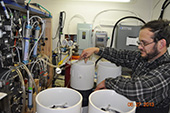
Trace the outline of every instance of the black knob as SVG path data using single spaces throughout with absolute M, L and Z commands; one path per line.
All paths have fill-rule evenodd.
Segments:
M 46 40 L 48 40 L 47 36 L 45 39 Z
M 40 44 L 43 46 L 45 46 L 45 43 Z

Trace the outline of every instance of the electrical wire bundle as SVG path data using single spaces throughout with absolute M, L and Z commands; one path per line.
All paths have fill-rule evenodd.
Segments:
M 36 15 L 32 16 L 30 16 L 30 10 L 29 5 L 31 0 L 29 0 L 28 4 L 27 5 L 27 12 L 28 13 L 24 14 L 19 11 L 5 7 L 5 5 L 2 0 L 0 0 L 1 3 L 0 6 L 5 8 L 1 8 L 0 21 L 0 35 L 1 33 L 0 40 L 0 72 L 1 70 L 0 77 L 0 92 L 5 92 L 8 96 L 9 102 L 5 109 L 6 111 L 1 110 L 0 106 L 0 111 L 14 113 L 14 112 L 21 113 L 25 113 L 25 110 L 26 104 L 30 110 L 31 109 L 33 108 L 33 95 L 34 93 L 38 94 L 38 88 L 34 80 L 36 78 L 40 79 L 40 85 L 42 86 L 42 90 L 47 88 L 48 87 L 49 87 L 47 80 L 48 80 L 48 72 L 49 70 L 46 62 L 40 60 L 40 57 L 46 61 L 46 60 L 50 62 L 49 57 L 42 57 L 40 51 L 38 54 L 38 52 L 41 48 L 41 40 L 39 40 L 43 37 L 45 29 L 45 25 L 44 21 L 41 17 Z M 28 103 L 27 105 L 26 101 L 27 99 Z

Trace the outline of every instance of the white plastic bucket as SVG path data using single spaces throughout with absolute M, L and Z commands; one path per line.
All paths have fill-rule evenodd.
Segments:
M 71 81 L 70 86 L 75 89 L 80 90 L 87 90 L 92 89 L 94 85 L 94 81 L 95 67 L 94 62 L 90 61 L 88 61 L 85 63 L 84 61 L 80 61 L 76 63 L 71 66 Z
M 37 113 L 81 113 L 82 99 L 82 95 L 78 92 L 70 88 L 49 88 L 51 89 L 47 89 L 40 92 L 36 97 Z
M 99 90 L 94 92 L 90 94 L 89 99 L 89 104 L 88 113 L 111 113 L 108 111 L 109 110 L 114 111 L 115 110 L 121 113 L 135 113 L 136 108 L 136 104 L 135 101 L 131 101 L 125 97 L 117 93 L 113 90 L 109 90 L 108 89 L 104 90 Z M 105 109 L 109 108 L 108 109 L 108 110 L 105 110 L 107 111 L 102 110 L 102 108 Z M 112 113 L 114 113 L 114 112 L 110 112 Z M 132 105 L 134 106 L 131 106 Z
M 106 79 L 104 78 L 113 77 L 114 78 L 120 75 L 121 75 L 121 68 L 122 70 L 121 66 L 117 66 L 113 63 L 107 62 L 101 62 L 98 64 L 97 73 L 97 84 L 98 84 L 102 81 Z

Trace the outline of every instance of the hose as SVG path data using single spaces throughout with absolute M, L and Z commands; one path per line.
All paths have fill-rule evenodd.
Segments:
M 36 94 L 38 94 L 38 89 L 34 80 L 31 73 L 25 64 L 24 66 L 23 64 L 23 67 L 26 71 L 28 74 L 28 75 L 32 81 L 34 85 Z
M 163 19 L 164 12 L 166 8 L 170 3 L 170 2 L 167 1 L 169 0 L 165 0 L 163 4 L 161 9 L 161 13 L 158 19 Z

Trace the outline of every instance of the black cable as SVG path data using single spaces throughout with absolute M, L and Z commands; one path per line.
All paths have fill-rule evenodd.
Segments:
M 162 19 L 163 17 L 164 11 L 164 7 L 168 0 L 165 0 L 161 8 L 161 12 L 159 18 L 157 19 Z
M 168 1 L 169 0 L 165 0 L 162 6 L 162 10 L 163 9 Z
M 169 0 L 165 0 L 162 6 L 160 15 L 158 19 L 163 19 L 164 12 L 167 7 L 170 3 L 170 1 Z M 168 1 L 169 1 L 169 2 L 168 3 Z
M 113 44 L 114 35 L 116 28 L 119 23 L 120 22 L 125 19 L 130 19 L 128 18 L 136 19 L 140 21 L 144 24 L 145 24 L 145 21 L 138 17 L 132 16 L 128 16 L 124 17 L 118 20 L 114 26 L 112 33 L 112 37 L 110 47 L 111 49 Z
M 56 32 L 56 33 L 54 37 L 53 39 L 52 37 L 53 40 L 56 39 L 59 31 L 59 25 Z
M 63 22 L 62 25 L 64 29 L 66 17 L 66 12 L 64 11 L 61 12 L 64 13 L 65 16 L 63 18 Z
M 169 1 L 164 7 L 164 9 L 167 8 L 167 7 L 170 3 Z
M 59 26 L 58 27 L 55 35 L 53 39 L 52 37 L 53 40 L 56 39 L 58 34 L 59 34 L 59 41 L 61 37 L 60 37 L 62 33 L 63 28 L 64 28 L 66 17 L 66 13 L 67 12 L 63 11 L 61 12 L 60 13 L 59 22 Z M 63 15 L 64 13 L 64 17 Z
M 138 17 L 132 16 L 127 16 L 125 17 L 124 17 L 118 20 L 115 24 L 113 28 L 112 34 L 111 45 L 110 43 L 110 48 L 112 48 L 114 38 L 114 34 L 117 26 L 119 23 L 120 22 L 125 19 L 130 19 L 128 18 L 136 19 L 140 21 L 144 24 L 145 24 L 145 21 Z M 102 57 L 103 56 L 101 56 L 100 58 L 96 60 L 95 65 L 96 67 L 98 62 Z
M 102 56 L 100 56 L 95 62 L 95 67 L 96 67 L 98 62 L 102 59 Z

